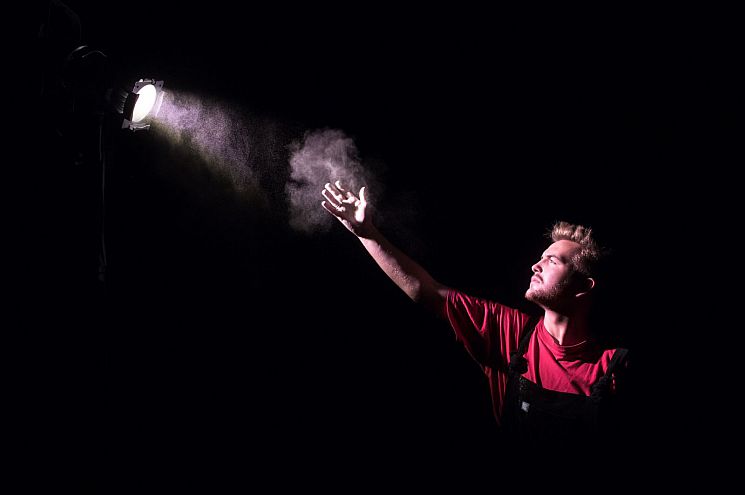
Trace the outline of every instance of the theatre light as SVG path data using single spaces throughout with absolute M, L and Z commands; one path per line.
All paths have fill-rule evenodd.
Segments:
M 164 94 L 163 87 L 163 81 L 157 81 L 153 79 L 141 79 L 136 82 L 131 90 L 127 92 L 125 98 L 122 110 L 123 120 L 121 128 L 128 128 L 134 131 L 148 129 L 153 119 L 157 116 L 161 106 Z
M 49 91 L 50 96 L 62 101 L 56 106 L 67 111 L 69 117 L 93 116 L 112 113 L 115 120 L 121 119 L 121 129 L 141 130 L 148 129 L 154 118 L 158 115 L 164 94 L 163 88 L 164 82 L 153 79 L 138 79 L 114 74 L 114 70 L 106 54 L 101 51 L 82 44 L 69 54 L 62 65 L 59 90 L 55 92 Z

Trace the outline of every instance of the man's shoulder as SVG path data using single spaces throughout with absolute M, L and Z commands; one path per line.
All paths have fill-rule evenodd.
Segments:
M 512 306 L 496 300 L 492 298 L 481 295 L 476 295 L 457 289 L 450 288 L 447 295 L 448 304 L 453 305 L 460 305 L 466 307 L 481 307 L 490 312 L 495 313 L 522 315 L 526 318 L 530 315 Z

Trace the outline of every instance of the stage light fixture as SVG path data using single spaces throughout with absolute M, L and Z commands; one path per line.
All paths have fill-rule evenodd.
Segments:
M 164 93 L 163 88 L 163 81 L 157 81 L 154 79 L 141 79 L 136 82 L 131 90 L 127 92 L 122 110 L 123 117 L 122 128 L 128 128 L 134 131 L 148 129 L 153 119 L 158 115 L 162 102 Z
M 61 90 L 51 94 L 62 100 L 57 106 L 64 109 L 72 116 L 114 114 L 115 119 L 121 119 L 121 129 L 148 130 L 152 121 L 158 114 L 163 100 L 163 88 L 164 82 L 153 79 L 140 79 L 132 84 L 133 78 L 112 75 L 114 70 L 110 63 L 106 54 L 86 45 L 81 45 L 73 50 L 65 59 L 60 76 Z

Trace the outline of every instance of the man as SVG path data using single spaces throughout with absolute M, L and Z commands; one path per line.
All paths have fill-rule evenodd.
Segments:
M 626 350 L 602 347 L 590 328 L 592 301 L 600 280 L 596 279 L 596 269 L 604 253 L 593 238 L 591 228 L 558 221 L 551 233 L 552 242 L 532 267 L 533 274 L 524 297 L 544 310 L 542 316 L 534 317 L 499 303 L 471 296 L 436 281 L 426 270 L 388 241 L 372 223 L 364 186 L 357 196 L 338 182 L 324 185 L 322 206 L 354 234 L 388 277 L 414 301 L 425 306 L 450 323 L 458 338 L 481 367 L 489 380 L 494 414 L 506 441 L 513 441 L 517 449 L 544 445 L 591 448 L 610 434 L 621 432 L 617 428 L 623 385 Z

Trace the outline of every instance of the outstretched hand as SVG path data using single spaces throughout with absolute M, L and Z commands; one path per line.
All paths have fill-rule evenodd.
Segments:
M 359 192 L 359 197 L 353 193 L 343 188 L 340 181 L 336 181 L 334 184 L 326 183 L 322 195 L 326 200 L 321 203 L 324 208 L 338 219 L 346 228 L 359 237 L 363 237 L 369 234 L 372 227 L 372 223 L 367 208 L 366 191 L 364 185 Z

